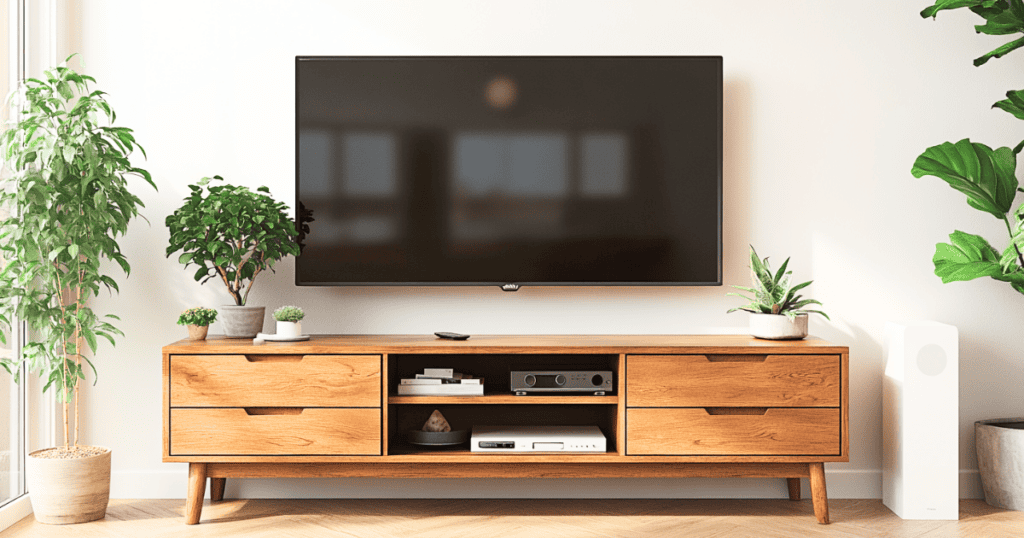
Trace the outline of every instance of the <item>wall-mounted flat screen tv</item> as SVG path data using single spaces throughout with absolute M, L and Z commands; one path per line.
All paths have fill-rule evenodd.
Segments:
M 722 57 L 296 57 L 296 202 L 302 252 L 296 263 L 296 285 L 719 285 L 722 273 Z

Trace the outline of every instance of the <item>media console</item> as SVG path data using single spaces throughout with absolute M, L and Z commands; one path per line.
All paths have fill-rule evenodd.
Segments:
M 378 477 L 401 478 L 472 477 L 598 478 L 621 477 L 786 477 L 791 499 L 800 499 L 800 477 L 809 477 L 815 514 L 819 523 L 829 523 L 823 462 L 848 462 L 848 348 L 820 340 L 770 341 L 732 335 L 475 336 L 466 341 L 439 340 L 432 335 L 313 335 L 308 342 L 254 344 L 249 340 L 215 338 L 204 341 L 180 341 L 163 348 L 164 462 L 189 462 L 186 524 L 199 523 L 208 477 L 213 501 L 222 500 L 226 478 L 287 477 Z M 453 449 L 429 449 L 407 443 L 404 432 L 418 429 L 434 409 L 440 409 L 456 429 L 495 424 L 598 426 L 607 437 L 607 453 L 479 454 L 464 446 Z M 512 395 L 509 389 L 509 371 L 546 368 L 613 371 L 615 376 L 611 395 Z M 428 367 L 443 367 L 485 378 L 485 396 L 395 396 L 398 381 Z

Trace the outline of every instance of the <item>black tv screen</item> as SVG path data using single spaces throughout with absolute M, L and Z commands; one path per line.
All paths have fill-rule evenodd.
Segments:
M 717 285 L 721 284 L 722 220 L 722 57 L 296 57 L 296 197 L 302 249 L 296 263 L 296 285 L 505 285 Z

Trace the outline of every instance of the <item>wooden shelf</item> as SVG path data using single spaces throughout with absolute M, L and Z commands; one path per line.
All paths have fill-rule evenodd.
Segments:
M 388 404 L 528 404 L 591 404 L 614 405 L 618 403 L 618 396 L 530 396 L 499 395 L 486 395 L 482 396 L 389 396 Z
M 402 446 L 389 448 L 389 455 L 384 457 L 387 461 L 402 462 L 429 462 L 462 463 L 479 461 L 481 463 L 519 463 L 534 462 L 557 463 L 586 463 L 617 461 L 626 461 L 614 451 L 601 453 L 563 452 L 512 453 L 493 452 L 489 453 L 473 452 L 465 448 L 457 449 L 441 449 L 427 450 L 416 447 Z

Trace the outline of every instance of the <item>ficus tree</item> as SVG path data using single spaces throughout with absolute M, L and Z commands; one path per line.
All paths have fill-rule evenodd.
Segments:
M 244 306 L 257 276 L 287 255 L 298 256 L 300 246 L 296 243 L 295 222 L 286 214 L 289 206 L 270 197 L 268 187 L 259 187 L 255 193 L 246 187 L 212 183 L 224 179 L 219 176 L 203 178 L 198 184 L 190 185 L 191 192 L 180 208 L 166 218 L 165 223 L 170 232 L 170 243 L 166 250 L 167 257 L 181 250 L 178 261 L 186 266 L 198 266 L 193 278 L 204 283 L 211 279 L 218 279 L 224 283 L 237 306 Z
M 911 172 L 915 177 L 932 176 L 939 178 L 966 195 L 968 205 L 1004 221 L 1009 237 L 1008 245 L 1000 252 L 983 237 L 957 230 L 950 235 L 950 243 L 937 243 L 933 261 L 936 275 L 945 283 L 988 277 L 1009 283 L 1017 292 L 1024 293 L 1024 204 L 1012 209 L 1017 192 L 1024 192 L 1016 178 L 1017 156 L 1024 147 L 1024 140 L 1012 147 L 992 148 L 984 144 L 964 139 L 954 143 L 948 142 L 929 148 L 916 159 Z M 939 0 L 921 12 L 922 17 L 935 17 L 939 11 L 966 8 L 981 17 L 986 22 L 975 26 L 976 32 L 993 35 L 1011 35 L 1024 33 L 1024 0 Z M 1006 98 L 992 105 L 1024 121 L 1024 90 L 1011 90 L 1006 93 Z M 981 66 L 992 58 L 998 58 L 1024 45 L 1024 34 L 973 61 L 975 66 Z
M 69 402 L 74 401 L 75 428 L 73 442 L 77 447 L 79 427 L 78 401 L 79 383 L 85 376 L 83 362 L 96 370 L 85 348 L 95 354 L 99 337 L 113 344 L 122 332 L 109 322 L 115 315 L 100 316 L 88 304 L 104 287 L 112 293 L 119 287 L 108 270 L 116 268 L 128 275 L 130 267 L 117 242 L 144 203 L 129 190 L 129 177 L 137 176 L 157 188 L 148 172 L 131 164 L 129 156 L 137 149 L 145 155 L 129 128 L 113 126 L 117 116 L 101 91 L 88 89 L 95 80 L 68 67 L 66 62 L 44 73 L 44 77 L 27 79 L 9 98 L 13 118 L 0 136 L 5 163 L 12 173 L 3 183 L 0 202 L 8 215 L 0 221 L 0 325 L 9 330 L 14 319 L 26 321 L 33 337 L 23 345 L 21 357 L 3 359 L 0 364 L 17 377 L 22 362 L 46 380 L 44 391 L 53 387 L 63 408 L 65 449 L 69 447 Z

